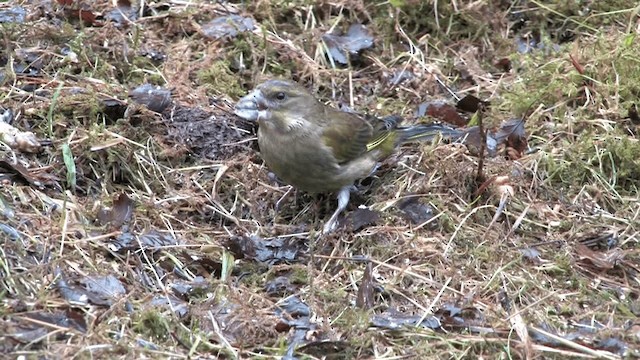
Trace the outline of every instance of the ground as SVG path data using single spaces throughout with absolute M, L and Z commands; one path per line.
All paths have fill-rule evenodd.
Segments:
M 631 1 L 355 1 L 128 2 L 28 1 L 0 2 L 0 155 L 0 322 L 0 351 L 11 358 L 419 358 L 599 358 L 612 359 L 640 357 L 639 204 L 640 165 L 637 132 L 640 87 L 638 3 Z M 256 140 L 256 125 L 233 115 L 233 104 L 255 86 L 272 77 L 297 80 L 328 105 L 377 116 L 402 115 L 406 124 L 444 122 L 464 130 L 465 140 L 407 143 L 383 161 L 374 175 L 360 181 L 336 232 L 320 233 L 336 204 L 334 194 L 307 194 L 284 185 L 263 165 Z

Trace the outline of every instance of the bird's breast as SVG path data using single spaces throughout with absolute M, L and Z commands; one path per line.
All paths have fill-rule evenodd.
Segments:
M 258 130 L 258 140 L 261 156 L 271 171 L 284 181 L 303 191 L 312 192 L 321 192 L 336 191 L 347 185 L 351 185 L 356 179 L 367 176 L 375 165 L 375 160 L 363 157 L 345 164 L 338 164 L 332 153 L 332 149 L 321 142 L 321 129 L 308 129 L 304 132 L 300 131 L 292 132 L 281 132 L 267 126 L 260 126 Z

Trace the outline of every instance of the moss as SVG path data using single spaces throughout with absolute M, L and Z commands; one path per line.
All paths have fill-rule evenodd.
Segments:
M 289 276 L 289 282 L 292 284 L 301 285 L 305 285 L 309 283 L 309 277 L 308 268 L 305 266 L 294 266 L 292 270 L 293 270 Z
M 343 329 L 349 329 L 350 335 L 349 337 L 354 336 L 363 335 L 370 326 L 371 319 L 371 315 L 369 312 L 356 308 L 351 307 L 344 309 L 335 319 L 332 325 Z
M 227 61 L 220 60 L 213 63 L 211 67 L 202 70 L 197 73 L 197 78 L 199 83 L 207 88 L 208 92 L 214 95 L 227 95 L 231 97 L 239 97 L 245 94 L 246 92 L 238 81 L 238 77 L 230 71 L 229 64 Z
M 166 340 L 171 335 L 171 326 L 167 316 L 164 314 L 154 310 L 147 310 L 139 314 L 134 321 L 133 326 L 133 330 L 137 333 L 141 335 L 162 341 Z
M 545 170 L 548 176 L 546 180 L 555 183 L 580 187 L 587 184 L 603 184 L 623 193 L 634 194 L 640 186 L 640 165 L 637 161 L 637 155 L 640 151 L 640 143 L 623 135 L 617 136 L 613 134 L 605 135 L 600 138 L 591 133 L 585 133 L 576 139 L 571 145 L 567 144 L 565 153 L 554 156 L 548 154 L 541 159 L 541 169 Z

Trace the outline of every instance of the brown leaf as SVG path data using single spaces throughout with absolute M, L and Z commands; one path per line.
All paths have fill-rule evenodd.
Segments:
M 467 125 L 467 120 L 459 113 L 454 105 L 442 100 L 432 100 L 434 101 L 424 102 L 418 106 L 417 115 L 419 117 L 427 115 L 432 117 L 440 121 L 459 127 Z
M 512 149 L 516 152 L 508 152 L 511 158 L 514 156 L 521 157 L 526 150 L 528 145 L 523 119 L 511 119 L 502 123 L 500 127 L 493 135 L 498 144 L 504 143 L 508 149 Z
M 115 228 L 119 228 L 123 225 L 131 220 L 134 208 L 134 204 L 133 200 L 123 193 L 118 194 L 113 203 L 113 207 L 111 209 L 105 208 L 100 209 L 97 216 L 99 223 L 103 225 L 110 224 Z
M 42 184 L 35 179 L 27 168 L 22 165 L 18 163 L 13 163 L 9 161 L 5 160 L 0 160 L 0 169 L 4 169 L 9 172 L 16 176 L 21 180 L 33 186 L 38 187 L 42 187 Z
M 374 306 L 374 298 L 373 275 L 373 264 L 370 262 L 368 262 L 365 269 L 358 291 L 356 301 L 356 306 L 362 309 L 368 310 Z
M 624 258 L 625 254 L 623 250 L 619 248 L 616 248 L 608 251 L 600 252 L 592 250 L 588 247 L 582 244 L 583 243 L 579 243 L 575 246 L 575 250 L 581 261 L 587 261 L 594 265 L 597 269 L 608 270 L 612 269 Z
M 459 100 L 456 105 L 456 108 L 469 113 L 474 113 L 482 109 L 486 109 L 490 106 L 489 102 L 481 100 L 473 95 L 467 95 Z
M 500 58 L 494 65 L 495 67 L 504 72 L 508 72 L 512 69 L 512 65 L 510 59 L 506 58 Z
M 359 230 L 376 223 L 379 220 L 380 216 L 378 212 L 364 208 L 359 208 L 354 211 L 348 214 L 344 221 L 345 227 L 353 231 L 359 231 Z

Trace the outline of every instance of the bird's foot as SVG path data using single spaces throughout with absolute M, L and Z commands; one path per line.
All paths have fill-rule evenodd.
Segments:
M 338 224 L 337 219 L 333 219 L 333 218 L 326 222 L 323 228 L 322 234 L 325 235 L 331 233 L 336 230 Z
M 330 218 L 325 224 L 323 228 L 323 234 L 327 234 L 332 232 L 336 230 L 338 223 L 338 218 L 341 212 L 345 210 L 348 204 L 351 190 L 353 189 L 353 185 L 349 185 L 342 188 L 338 193 L 337 199 L 338 201 L 338 205 L 336 209 Z

